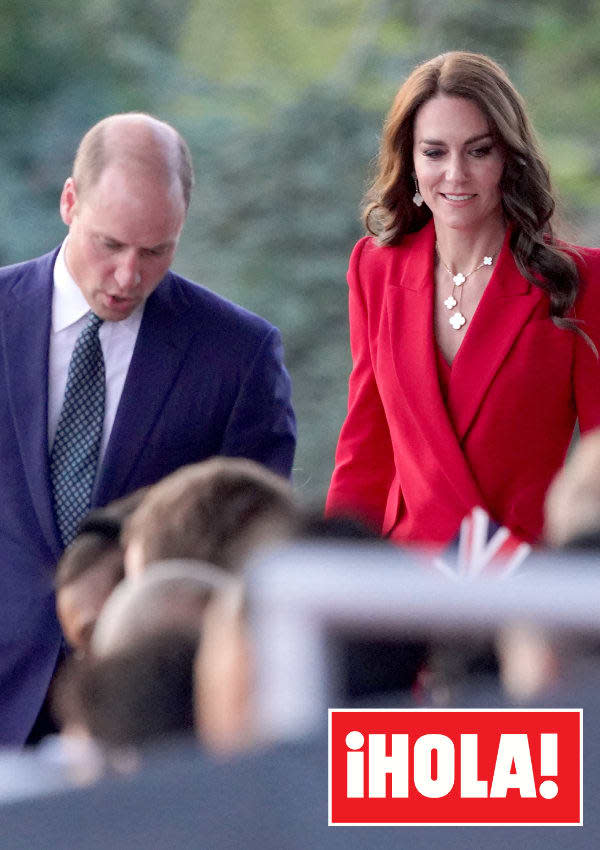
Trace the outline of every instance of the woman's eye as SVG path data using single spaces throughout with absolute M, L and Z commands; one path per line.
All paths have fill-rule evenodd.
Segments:
M 423 152 L 425 157 L 432 158 L 438 158 L 443 155 L 443 151 L 439 149 L 428 149 Z
M 474 149 L 470 151 L 471 155 L 478 158 L 487 156 L 492 150 L 492 146 L 485 146 Z

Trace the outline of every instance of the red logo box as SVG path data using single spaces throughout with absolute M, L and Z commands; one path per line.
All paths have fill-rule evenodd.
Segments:
M 329 825 L 582 825 L 582 709 L 402 710 L 363 710 L 329 709 Z

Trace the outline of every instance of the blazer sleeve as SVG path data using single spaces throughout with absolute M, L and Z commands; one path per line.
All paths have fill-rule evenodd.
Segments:
M 362 254 L 370 238 L 366 237 L 357 243 L 351 255 L 348 273 L 350 341 L 353 365 L 349 380 L 348 413 L 341 430 L 336 452 L 335 467 L 326 503 L 326 513 L 330 515 L 348 513 L 366 520 L 381 532 L 389 490 L 394 476 L 394 462 L 392 445 L 385 412 L 378 389 L 372 358 L 369 329 L 369 312 L 360 276 Z M 365 288 L 369 286 L 368 275 L 363 271 Z
M 575 344 L 574 375 L 574 395 L 580 431 L 584 433 L 594 428 L 600 427 L 600 249 L 582 249 L 580 253 L 581 258 L 578 262 L 580 274 L 580 293 L 576 307 L 575 314 L 579 326 L 589 337 L 595 346 L 596 352 L 580 334 L 576 336 Z
M 226 427 L 221 448 L 219 454 L 231 457 L 241 456 L 257 461 L 284 477 L 291 477 L 296 441 L 296 423 L 291 401 L 291 381 L 283 362 L 283 347 L 280 332 L 272 326 L 262 342 L 241 384 Z

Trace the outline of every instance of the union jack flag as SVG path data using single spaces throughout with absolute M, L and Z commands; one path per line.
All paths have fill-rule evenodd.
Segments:
M 484 576 L 505 578 L 519 568 L 533 548 L 508 529 L 495 523 L 483 508 L 476 507 L 462 519 L 459 533 L 442 555 L 434 558 L 431 563 L 437 570 L 453 580 L 469 580 Z

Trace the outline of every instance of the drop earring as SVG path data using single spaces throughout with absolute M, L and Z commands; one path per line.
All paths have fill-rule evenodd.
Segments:
M 424 200 L 419 190 L 419 187 L 417 179 L 415 175 L 413 175 L 413 179 L 415 184 L 415 193 L 412 199 L 414 204 L 418 207 L 421 207 L 424 202 Z

